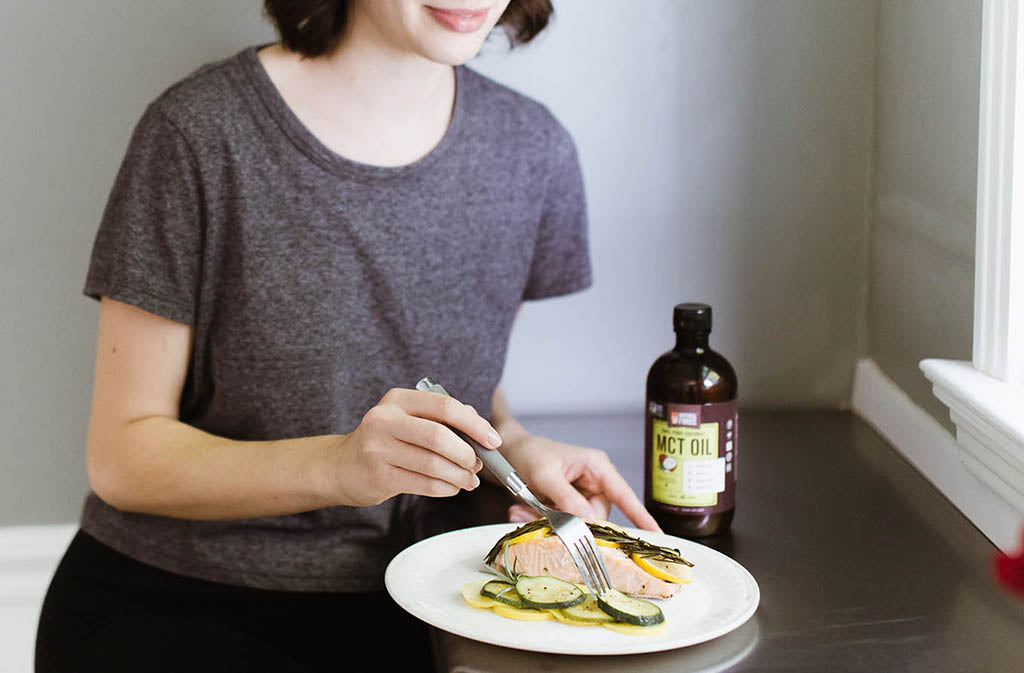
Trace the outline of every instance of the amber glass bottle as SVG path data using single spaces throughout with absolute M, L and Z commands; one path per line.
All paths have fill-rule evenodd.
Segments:
M 695 539 L 728 531 L 734 515 L 737 458 L 738 420 L 736 405 L 738 382 L 732 366 L 722 355 L 710 349 L 711 306 L 699 303 L 683 303 L 674 308 L 673 321 L 677 345 L 656 360 L 648 372 L 646 391 L 645 447 L 645 505 L 666 533 Z

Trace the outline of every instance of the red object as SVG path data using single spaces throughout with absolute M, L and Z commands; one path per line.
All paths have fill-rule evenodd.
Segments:
M 1021 548 L 1014 556 L 999 552 L 996 556 L 994 564 L 994 570 L 996 578 L 1001 584 L 1017 595 L 1024 597 L 1024 532 L 1022 532 Z

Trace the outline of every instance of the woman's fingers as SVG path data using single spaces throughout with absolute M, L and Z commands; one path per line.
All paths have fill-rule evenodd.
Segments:
M 508 510 L 509 522 L 515 522 L 524 523 L 535 520 L 541 517 L 540 513 L 526 505 L 517 503 L 510 506 Z
M 608 500 L 613 503 L 639 528 L 655 532 L 662 532 L 660 527 L 625 480 L 609 462 L 607 468 L 601 471 L 598 476 L 602 487 L 601 491 Z
M 611 509 L 611 502 L 607 497 L 602 494 L 598 494 L 589 497 L 588 500 L 594 512 L 594 519 L 599 520 L 607 520 L 609 517 Z
M 451 397 L 435 393 L 405 389 L 393 389 L 384 396 L 382 403 L 394 403 L 410 415 L 444 424 L 465 433 L 486 448 L 497 448 L 501 443 L 501 438 L 491 425 L 472 408 Z
M 479 486 L 480 481 L 475 472 L 453 462 L 444 456 L 438 453 L 420 446 L 398 440 L 389 455 L 388 461 L 392 465 L 410 472 L 420 474 L 428 478 L 446 482 L 459 489 L 472 490 Z
M 430 477 L 420 473 L 397 466 L 393 466 L 393 479 L 400 492 L 431 497 L 448 497 L 456 495 L 461 489 L 457 486 L 447 481 Z
M 490 432 L 490 425 L 467 406 L 444 396 L 414 391 L 397 389 L 390 392 L 365 414 L 360 424 L 344 443 L 353 449 L 346 454 L 354 461 L 356 469 L 346 471 L 353 476 L 352 489 L 357 495 L 351 499 L 355 502 L 378 503 L 398 493 L 411 493 L 433 496 L 453 495 L 460 490 L 472 490 L 481 484 L 477 473 L 483 466 L 473 449 L 451 427 L 470 428 L 479 435 L 484 427 Z
M 590 503 L 565 477 L 560 471 L 552 470 L 539 473 L 535 476 L 537 490 L 546 495 L 554 504 L 554 508 L 574 514 L 585 519 L 596 519 L 595 512 Z
M 395 438 L 409 444 L 422 447 L 437 454 L 464 469 L 474 472 L 478 470 L 478 460 L 473 449 L 448 427 L 440 423 L 415 416 L 399 414 L 393 424 L 392 431 Z
M 543 471 L 534 477 L 537 482 L 537 488 L 555 503 L 555 507 L 589 519 L 608 519 L 612 504 L 617 506 L 636 527 L 660 533 L 660 528 L 629 485 L 603 453 L 597 452 L 588 456 L 584 462 L 583 472 L 587 474 L 590 485 L 587 489 L 587 495 L 582 494 L 559 470 Z

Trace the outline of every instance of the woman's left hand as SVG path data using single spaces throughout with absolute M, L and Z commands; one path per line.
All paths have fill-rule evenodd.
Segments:
M 659 526 L 615 467 L 605 452 L 555 441 L 524 432 L 505 442 L 501 447 L 501 451 L 536 495 L 556 508 L 576 515 L 588 520 L 607 520 L 612 505 L 617 506 L 638 528 L 661 532 Z M 509 508 L 510 521 L 530 521 L 541 515 L 526 505 L 516 503 Z

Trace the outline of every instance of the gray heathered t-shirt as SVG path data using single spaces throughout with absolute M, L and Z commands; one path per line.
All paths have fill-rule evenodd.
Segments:
M 350 432 L 391 387 L 412 387 L 423 375 L 435 376 L 455 395 L 486 415 L 503 368 L 510 331 L 519 302 L 578 291 L 591 284 L 583 187 L 573 140 L 545 107 L 464 67 L 456 68 L 456 100 L 449 129 L 440 144 L 425 157 L 405 167 L 376 167 L 350 161 L 331 151 L 309 132 L 282 100 L 252 47 L 227 60 L 205 66 L 168 90 L 147 108 L 133 135 L 96 238 L 84 293 L 95 298 L 104 295 L 194 327 L 194 347 L 180 404 L 180 420 L 205 431 L 237 440 L 265 440 Z M 185 520 L 118 511 L 90 493 L 84 505 L 82 528 L 112 547 L 143 562 L 183 575 L 256 587 L 308 591 L 360 591 L 382 588 L 384 567 L 402 544 L 394 522 L 412 496 L 401 496 L 371 508 L 336 507 L 294 515 L 219 522 Z

